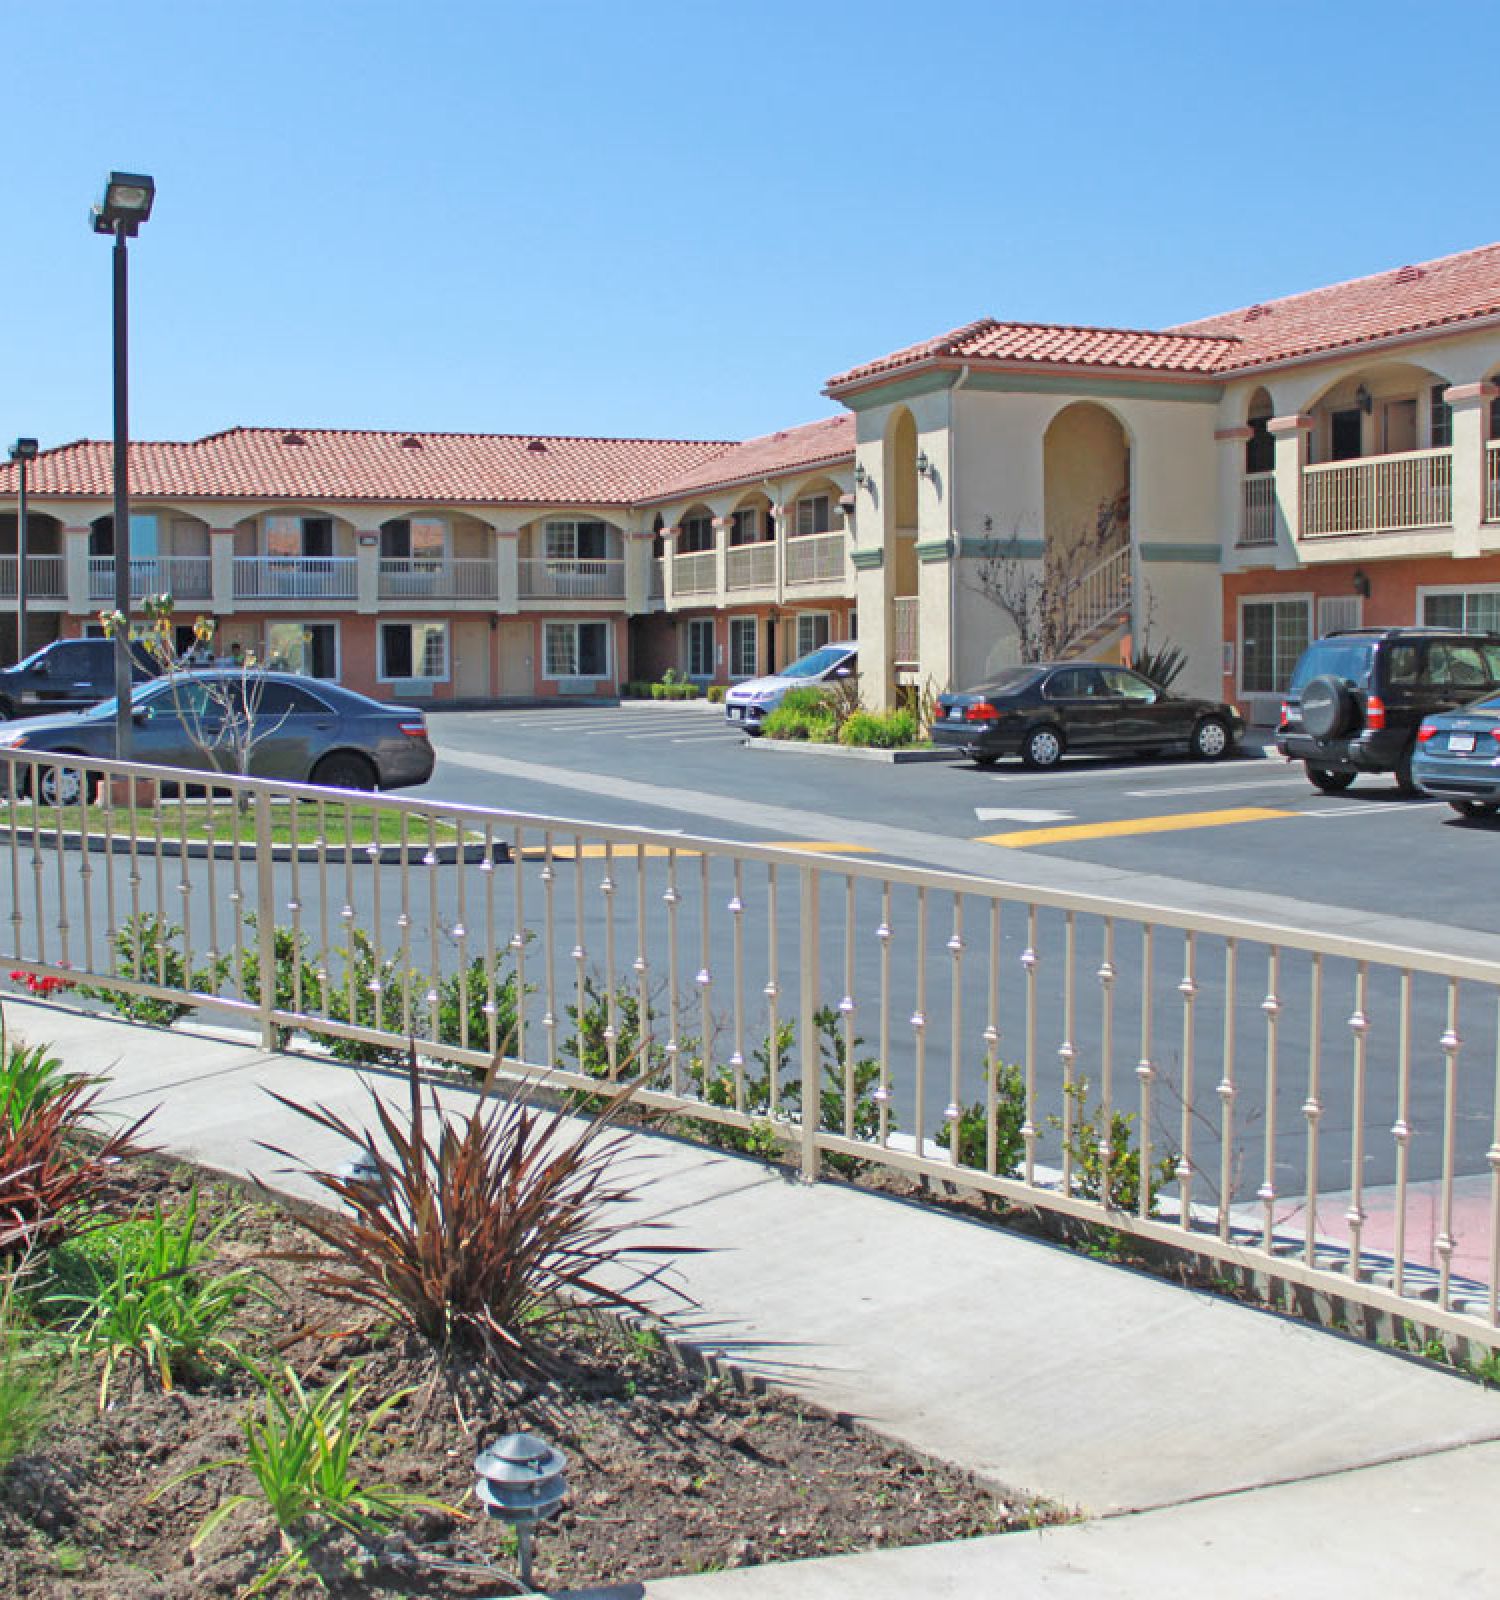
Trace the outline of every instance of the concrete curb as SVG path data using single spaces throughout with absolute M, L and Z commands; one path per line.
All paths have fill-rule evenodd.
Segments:
M 751 748 L 786 753 L 829 756 L 837 758 L 879 762 L 885 764 L 901 764 L 960 761 L 967 759 L 960 751 L 935 749 L 893 750 L 847 747 L 792 740 L 769 740 L 763 737 L 747 738 L 746 742 Z

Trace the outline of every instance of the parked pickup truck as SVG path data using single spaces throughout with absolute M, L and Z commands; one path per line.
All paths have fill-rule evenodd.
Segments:
M 0 719 L 84 709 L 115 694 L 114 642 L 106 638 L 56 640 L 10 668 L 0 669 Z M 134 681 L 140 682 L 160 674 L 159 669 L 139 646 L 132 647 Z

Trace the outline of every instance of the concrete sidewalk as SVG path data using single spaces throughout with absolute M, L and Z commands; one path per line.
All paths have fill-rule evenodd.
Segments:
M 1363 1595 L 1408 1595 L 1414 1587 L 1484 1592 L 1500 1562 L 1500 1528 L 1491 1513 L 1500 1479 L 1500 1396 L 1376 1349 L 939 1212 L 832 1184 L 805 1186 L 759 1164 L 642 1133 L 630 1135 L 642 1219 L 665 1220 L 683 1243 L 708 1248 L 682 1260 L 677 1281 L 696 1307 L 673 1321 L 702 1346 L 918 1449 L 1010 1487 L 1044 1494 L 1095 1520 L 1038 1533 L 631 1585 L 607 1593 L 659 1600 L 716 1600 L 1000 1594 L 1158 1596 L 1174 1581 L 1215 1597 L 1317 1596 L 1356 1584 Z M 310 1192 L 260 1142 L 295 1149 L 312 1162 L 336 1163 L 345 1153 L 326 1135 L 269 1098 L 268 1088 L 359 1115 L 368 1105 L 360 1074 L 316 1058 L 270 1054 L 214 1033 L 149 1029 L 29 1001 L 7 1000 L 7 1026 L 35 1041 L 49 1041 L 70 1066 L 110 1077 L 109 1101 L 123 1112 L 155 1108 L 148 1137 L 173 1153 L 236 1174 L 253 1172 L 290 1192 Z

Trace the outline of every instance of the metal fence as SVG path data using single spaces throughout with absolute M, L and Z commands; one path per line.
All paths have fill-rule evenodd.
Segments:
M 59 980 L 84 1002 L 240 1019 L 271 1040 L 300 1032 L 342 1055 L 404 1051 L 409 1038 L 427 1059 L 480 1066 L 499 1047 L 515 1069 L 581 1089 L 642 1076 L 641 1102 L 697 1121 L 730 1142 L 781 1138 L 807 1173 L 863 1161 L 1097 1223 L 1500 1348 L 1500 965 L 875 862 L 387 796 L 361 796 L 268 780 L 184 781 L 180 773 L 13 751 L 0 752 L 9 821 L 0 837 L 0 905 L 11 972 Z

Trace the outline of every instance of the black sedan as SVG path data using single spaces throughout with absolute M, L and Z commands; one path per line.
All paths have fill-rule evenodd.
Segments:
M 233 669 L 170 673 L 133 691 L 130 758 L 137 763 L 234 774 L 247 762 L 250 775 L 358 790 L 389 789 L 421 784 L 430 776 L 436 760 L 421 710 L 379 702 L 332 683 L 291 674 Z M 0 755 L 7 747 L 111 760 L 116 756 L 116 701 L 106 700 L 85 711 L 33 719 L 0 729 Z M 71 804 L 79 798 L 82 774 L 74 767 L 41 768 L 40 797 L 48 804 Z
M 1500 696 L 1489 696 L 1450 712 L 1427 715 L 1418 728 L 1411 769 L 1414 782 L 1424 793 L 1447 800 L 1456 811 L 1467 816 L 1490 816 L 1500 812 Z
M 1126 752 L 1153 753 L 1171 748 L 1184 749 L 1199 759 L 1218 759 L 1231 751 L 1245 729 L 1239 712 L 1227 704 L 1176 696 L 1129 669 L 1108 665 L 1068 662 L 1018 666 L 1001 671 L 992 681 L 968 691 L 941 695 L 931 735 L 936 746 L 960 749 L 983 767 L 1005 756 L 1017 756 L 1033 770 L 1054 767 L 1066 751 L 1088 754 Z

